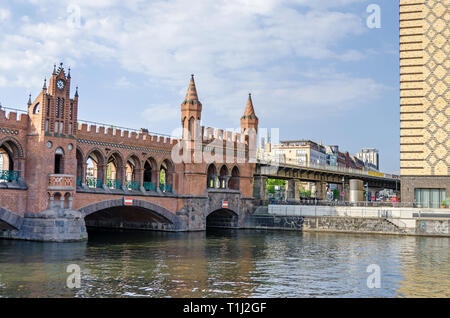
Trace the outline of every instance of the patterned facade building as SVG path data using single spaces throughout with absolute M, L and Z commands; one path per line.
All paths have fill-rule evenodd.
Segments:
M 424 207 L 438 207 L 443 200 L 450 195 L 450 108 L 449 104 L 450 96 L 450 43 L 450 0 L 400 0 L 400 118 L 402 202 L 413 202 Z

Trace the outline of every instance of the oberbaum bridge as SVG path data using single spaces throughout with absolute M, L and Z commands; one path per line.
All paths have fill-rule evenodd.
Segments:
M 245 228 L 245 219 L 267 200 L 266 188 L 267 178 L 287 179 L 287 198 L 297 200 L 296 183 L 300 181 L 314 182 L 318 191 L 315 195 L 320 199 L 325 199 L 327 183 L 339 184 L 343 189 L 346 201 L 362 200 L 363 187 L 399 189 L 399 180 L 393 177 L 370 175 L 348 169 L 335 170 L 286 164 L 275 165 L 256 159 L 256 145 L 258 122 L 250 95 L 241 122 L 241 133 L 236 133 L 200 126 L 202 105 L 199 100 L 193 76 L 190 81 L 186 97 L 181 106 L 182 137 L 178 139 L 151 133 L 144 129 L 137 131 L 94 125 L 78 120 L 78 87 L 73 98 L 70 97 L 71 78 L 69 69 L 67 75 L 62 65 L 55 67 L 49 82 L 45 81 L 41 92 L 33 102 L 29 97 L 27 115 L 0 109 L 0 238 L 46 241 L 78 241 L 87 239 L 87 227 L 168 231 L 200 231 L 216 226 L 235 228 Z

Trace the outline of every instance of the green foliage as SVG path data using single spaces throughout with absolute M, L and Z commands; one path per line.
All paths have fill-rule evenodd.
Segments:
M 268 179 L 267 184 L 269 186 L 273 186 L 277 185 L 280 186 L 284 186 L 286 185 L 286 181 L 285 180 L 275 179 Z
M 333 192 L 333 199 L 340 199 L 340 193 L 338 189 L 334 189 Z
M 284 187 L 286 185 L 286 181 L 285 180 L 275 179 L 268 179 L 267 184 L 267 189 L 268 193 L 273 194 L 277 193 L 276 192 L 275 187 L 276 186 Z
M 312 193 L 311 192 L 310 190 L 301 190 L 300 192 L 300 196 L 303 197 L 310 198 Z

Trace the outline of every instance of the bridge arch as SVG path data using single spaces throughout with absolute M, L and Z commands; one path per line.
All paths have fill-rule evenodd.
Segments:
M 140 159 L 136 154 L 132 153 L 126 158 L 125 165 L 125 181 L 128 183 L 132 182 L 136 184 L 132 185 L 133 184 L 127 184 L 127 188 L 137 190 L 135 187 L 141 183 L 141 169 L 142 163 Z
M 106 158 L 103 152 L 98 148 L 94 147 L 88 151 L 83 159 L 82 167 L 85 166 L 84 171 L 82 171 L 83 175 L 84 175 L 86 184 L 90 187 L 101 187 L 105 180 L 102 180 L 105 178 L 104 173 L 104 167 L 106 164 Z
M 205 222 L 206 228 L 239 228 L 239 214 L 233 210 L 225 208 L 220 209 L 212 210 L 207 212 L 205 216 Z
M 154 203 L 142 200 L 133 199 L 133 205 L 130 207 L 139 208 L 150 213 L 154 213 L 166 220 L 171 224 L 177 223 L 177 216 L 173 213 L 166 209 Z M 101 211 L 113 208 L 125 207 L 129 207 L 124 204 L 123 198 L 120 199 L 108 200 L 97 202 L 79 209 L 78 211 L 82 213 L 83 217 L 85 218 L 94 214 Z
M 229 189 L 236 190 L 240 190 L 240 172 L 238 167 L 236 166 L 235 165 L 231 171 L 231 176 L 229 180 L 229 184 L 228 185 Z
M 125 164 L 126 164 L 122 155 L 120 152 L 114 151 L 107 158 L 105 163 L 107 166 L 106 174 L 105 178 L 108 179 L 107 186 L 111 188 L 120 188 L 120 184 L 124 181 L 124 174 L 126 174 L 126 171 L 123 171 L 126 169 Z
M 0 207 L 0 230 L 4 229 L 9 230 L 20 230 L 21 227 L 23 222 L 23 217 L 22 217 L 15 213 L 6 209 Z
M 24 153 L 23 148 L 19 141 L 12 137 L 8 136 L 0 140 L 0 170 L 11 171 L 18 171 L 22 170 L 21 163 L 24 158 Z
M 147 183 L 152 183 L 156 185 L 157 183 L 157 177 L 158 165 L 156 161 L 153 157 L 149 157 L 144 161 L 143 168 L 143 180 L 144 184 Z
M 218 187 L 219 185 L 218 175 L 216 165 L 213 163 L 212 163 L 207 166 L 206 175 L 207 173 L 207 188 L 211 188 L 210 189 Z
M 159 166 L 159 180 L 160 188 L 162 192 L 172 192 L 176 186 L 175 171 L 175 167 L 173 163 L 170 159 L 166 158 L 167 159 L 163 159 Z

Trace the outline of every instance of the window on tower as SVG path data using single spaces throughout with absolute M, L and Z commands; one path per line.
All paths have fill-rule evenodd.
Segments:
M 61 118 L 64 118 L 64 113 L 65 99 L 63 98 L 61 98 L 61 106 L 60 104 L 61 108 L 60 112 L 61 114 Z
M 59 118 L 60 101 L 60 100 L 59 96 L 57 99 L 56 106 L 55 117 L 58 118 Z

